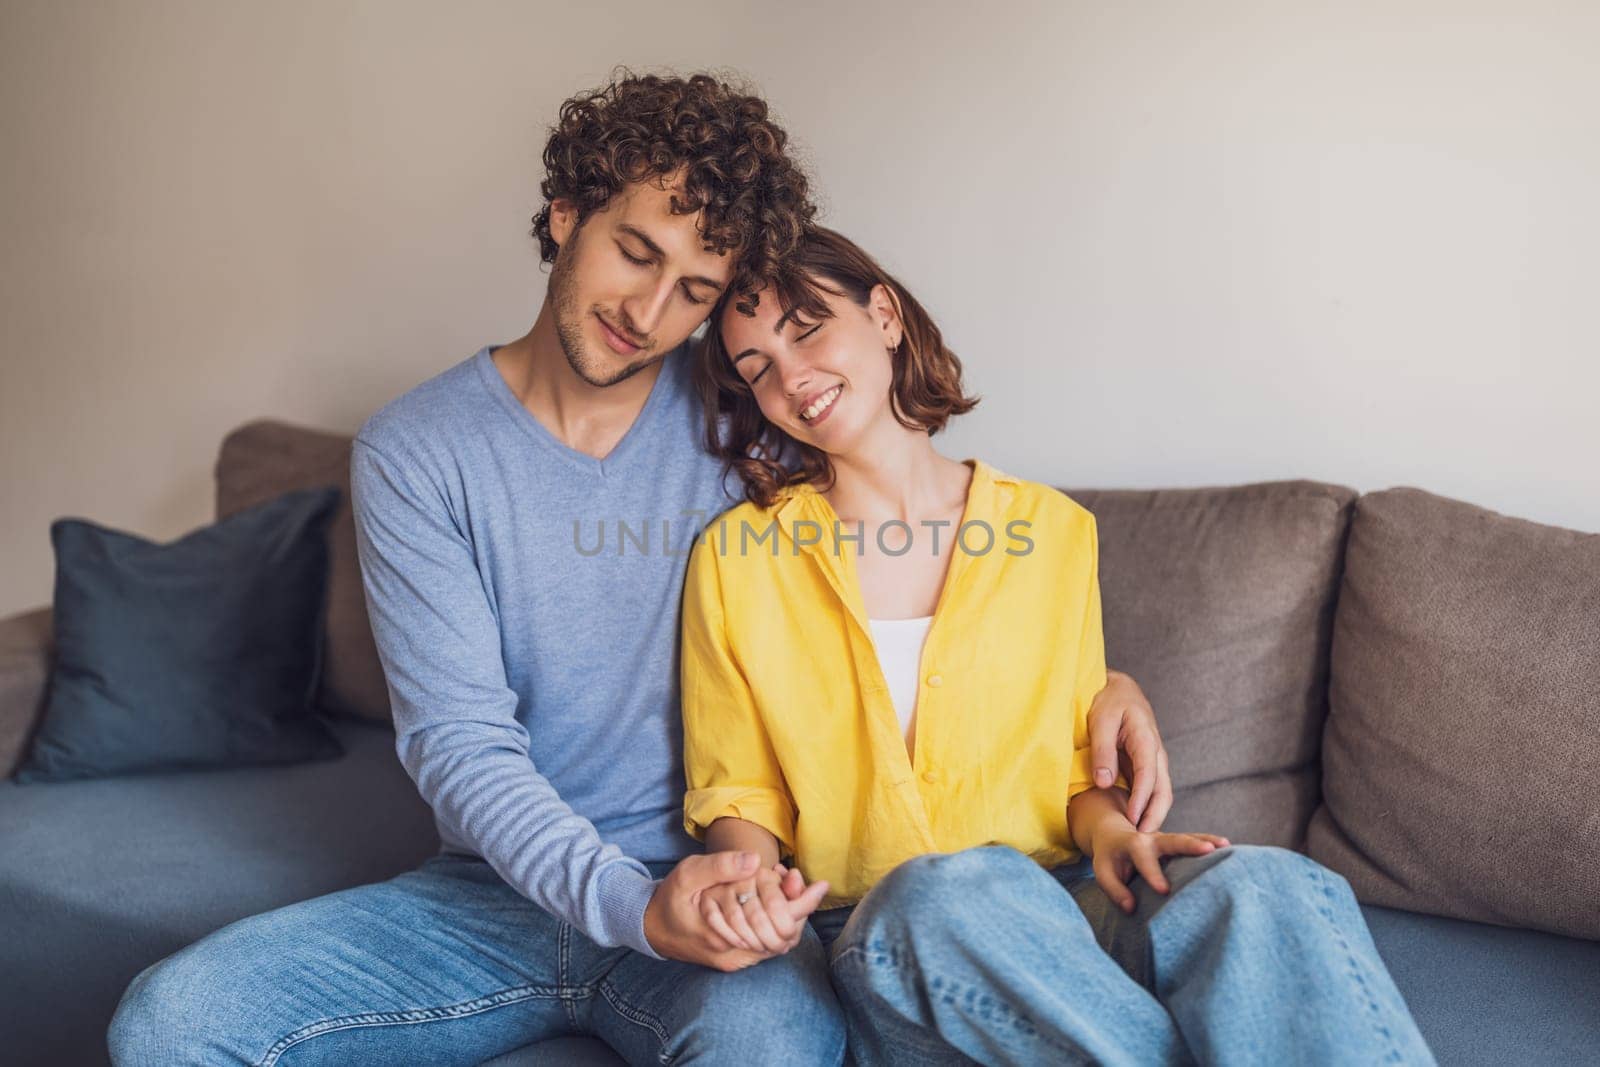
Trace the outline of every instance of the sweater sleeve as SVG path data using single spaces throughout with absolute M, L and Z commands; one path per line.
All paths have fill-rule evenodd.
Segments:
M 1107 671 L 1098 564 L 1098 540 L 1097 523 L 1092 514 L 1085 512 L 1088 521 L 1086 541 L 1082 552 L 1087 564 L 1087 594 L 1084 601 L 1083 620 L 1079 628 L 1073 703 L 1073 753 L 1068 791 L 1068 799 L 1094 786 L 1092 753 L 1087 720 L 1094 700 L 1107 683 Z M 1126 778 L 1119 769 L 1114 785 L 1125 789 L 1129 788 Z
M 645 866 L 603 841 L 592 822 L 573 811 L 529 757 L 529 735 L 516 717 L 518 697 L 508 684 L 499 628 L 470 544 L 453 519 L 442 492 L 421 475 L 407 471 L 358 436 L 352 453 L 351 481 L 358 550 L 368 611 L 390 693 L 399 759 L 435 815 L 525 897 L 604 947 L 625 946 L 659 959 L 644 937 L 643 915 L 656 885 Z

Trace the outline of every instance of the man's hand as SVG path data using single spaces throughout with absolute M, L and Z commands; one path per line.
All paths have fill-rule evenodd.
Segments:
M 1108 669 L 1106 686 L 1094 697 L 1088 717 L 1095 785 L 1103 789 L 1113 786 L 1119 766 L 1130 785 L 1128 820 L 1144 833 L 1158 830 L 1169 812 L 1173 799 L 1167 756 L 1156 725 L 1154 712 L 1140 687 L 1129 675 Z
M 755 894 L 743 908 L 761 910 L 776 936 L 778 927 L 772 920 L 772 908 L 787 914 L 787 927 L 796 945 L 805 922 L 827 892 L 827 882 L 817 882 L 806 888 L 795 872 L 758 871 L 760 860 L 754 853 L 727 851 L 684 858 L 658 885 L 644 915 L 645 936 L 651 947 L 663 957 L 704 965 L 725 972 L 738 970 L 787 951 L 788 937 L 778 937 L 774 952 L 758 934 L 754 940 L 763 947 L 758 951 L 747 948 L 743 936 L 728 937 L 735 932 L 726 922 L 718 890 L 760 881 L 766 885 L 748 890 Z M 723 933 L 713 926 L 712 913 L 723 919 Z M 796 879 L 801 881 L 800 889 L 791 896 Z

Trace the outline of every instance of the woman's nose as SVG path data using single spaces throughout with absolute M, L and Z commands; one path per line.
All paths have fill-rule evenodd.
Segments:
M 786 395 L 793 397 L 798 397 L 809 387 L 812 377 L 812 372 L 809 367 L 797 364 L 784 372 L 784 386 Z

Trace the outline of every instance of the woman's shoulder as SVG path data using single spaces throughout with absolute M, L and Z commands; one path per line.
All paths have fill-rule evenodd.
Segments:
M 733 506 L 711 519 L 702 530 L 694 549 L 695 555 L 719 558 L 725 567 L 729 558 L 740 559 L 748 557 L 751 553 L 739 551 L 739 546 L 765 546 L 777 533 L 780 513 L 786 502 L 786 497 L 766 507 L 748 500 Z
M 1059 529 L 1072 530 L 1093 529 L 1095 521 L 1093 513 L 1065 492 L 1050 485 L 1010 475 L 979 460 L 980 467 L 995 484 L 1003 490 L 1007 498 L 1005 509 L 1010 519 L 1029 519 L 1036 525 L 1047 523 Z

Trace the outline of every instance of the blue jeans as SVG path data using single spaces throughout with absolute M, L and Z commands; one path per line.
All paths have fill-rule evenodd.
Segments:
M 858 1064 L 1083 1064 L 1126 1065 L 1185 1064 L 1431 1064 L 1435 1062 L 1378 954 L 1347 881 L 1302 855 L 1275 847 L 1237 846 L 1165 862 L 1171 894 L 1157 894 L 1141 878 L 1133 883 L 1138 909 L 1127 916 L 1098 888 L 1087 860 L 1047 871 L 1013 848 L 990 846 L 915 858 L 892 871 L 856 907 L 816 913 L 811 922 L 829 948 L 834 982 L 848 1020 L 851 1056 Z
M 813 930 L 783 958 L 729 974 L 685 963 L 654 960 L 625 948 L 602 948 L 521 896 L 479 858 L 441 855 L 387 882 L 348 889 L 235 922 L 145 970 L 129 984 L 107 1036 L 115 1065 L 156 1065 L 475 1064 L 531 1042 L 567 1034 L 597 1035 L 631 1063 L 839 1064 L 844 1057 L 845 1023 L 830 984 L 825 950 Z M 655 865 L 657 878 L 671 865 Z

